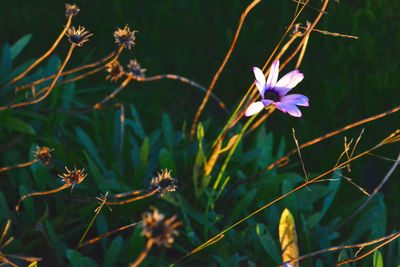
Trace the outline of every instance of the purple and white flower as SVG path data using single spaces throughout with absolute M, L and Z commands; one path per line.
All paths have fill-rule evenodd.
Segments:
M 262 100 L 252 103 L 247 109 L 244 116 L 251 116 L 261 111 L 265 107 L 274 106 L 283 112 L 295 117 L 301 117 L 302 115 L 298 107 L 296 106 L 309 106 L 309 100 L 306 96 L 299 94 L 293 94 L 287 95 L 288 92 L 304 79 L 304 74 L 300 73 L 298 69 L 290 72 L 285 75 L 278 81 L 279 65 L 279 60 L 272 63 L 271 69 L 268 77 L 266 81 L 262 71 L 256 67 L 253 68 L 256 80 L 255 84 L 261 94 Z

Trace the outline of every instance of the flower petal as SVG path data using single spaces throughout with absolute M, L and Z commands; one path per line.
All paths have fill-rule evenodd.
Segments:
M 260 101 L 256 101 L 258 102 L 251 103 L 249 107 L 247 109 L 245 113 L 245 116 L 250 116 L 255 114 L 261 111 L 264 107 L 263 103 Z
M 287 112 L 288 113 L 292 116 L 297 117 L 301 117 L 302 115 L 300 111 L 297 106 L 288 104 L 285 104 L 281 102 L 274 102 L 273 104 L 280 110 L 285 113 Z
M 272 63 L 270 71 L 266 84 L 271 87 L 274 87 L 277 82 L 279 71 L 279 60 L 277 60 Z
M 267 99 L 262 99 L 262 104 L 263 102 L 264 107 L 267 107 L 274 102 L 274 101 Z
M 259 82 L 257 81 L 255 81 L 255 84 L 257 88 L 258 89 L 260 94 L 261 94 L 262 98 L 264 97 L 264 92 L 266 87 Z
M 306 96 L 299 94 L 292 94 L 281 97 L 280 103 L 281 102 L 285 104 L 292 105 L 309 106 L 309 100 Z
M 277 82 L 275 86 L 277 87 L 284 88 L 288 89 L 284 95 L 293 88 L 300 82 L 303 80 L 304 76 L 299 70 L 295 70 L 290 72 L 285 75 Z
M 263 71 L 257 67 L 253 67 L 253 71 L 256 79 L 263 87 L 265 84 L 265 77 Z

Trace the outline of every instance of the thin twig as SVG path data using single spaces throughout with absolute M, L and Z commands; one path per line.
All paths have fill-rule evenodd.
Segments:
M 400 154 L 399 154 L 396 160 L 388 172 L 379 184 L 368 197 L 356 211 L 352 213 L 352 215 L 338 226 L 337 226 L 336 230 L 340 228 L 348 222 L 352 220 L 369 202 L 378 192 L 387 181 L 397 167 L 400 161 Z
M 63 30 L 54 43 L 51 48 L 31 65 L 22 73 L 16 77 L 4 86 L 2 89 L 9 86 L 14 83 L 18 81 L 22 78 L 36 66 L 51 54 L 58 45 L 67 30 L 71 24 L 72 16 L 69 16 L 68 20 Z
M 149 197 L 153 195 L 159 191 L 158 187 L 157 189 L 153 190 L 154 191 L 148 192 L 148 193 L 134 198 L 122 201 L 116 202 L 107 201 L 106 204 L 109 205 L 122 205 L 136 201 L 142 199 Z
M 24 163 L 22 163 L 13 165 L 0 168 L 0 173 L 6 171 L 10 170 L 10 169 L 26 167 L 31 165 L 36 162 L 40 160 L 38 159 L 32 159 L 34 160 Z
M 146 244 L 146 246 L 144 250 L 143 250 L 135 261 L 128 266 L 130 267 L 136 267 L 145 259 L 148 254 L 148 253 L 153 245 L 153 240 L 151 239 L 149 239 Z
M 197 123 L 202 112 L 215 85 L 215 84 L 232 53 L 234 48 L 240 32 L 244 21 L 247 15 L 261 0 L 254 0 L 245 10 L 242 14 L 239 23 L 236 33 L 230 48 L 222 63 L 220 67 L 214 76 L 214 77 L 204 98 L 199 108 L 198 109 L 193 122 L 190 133 L 191 135 L 191 140 L 193 140 L 194 135 Z

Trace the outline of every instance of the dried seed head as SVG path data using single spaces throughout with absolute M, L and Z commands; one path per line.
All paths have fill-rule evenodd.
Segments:
M 75 44 L 78 46 L 81 46 L 90 39 L 87 39 L 94 34 L 89 34 L 89 31 L 85 31 L 85 28 L 80 26 L 76 30 L 74 26 L 71 27 L 69 27 L 66 33 L 65 33 L 68 38 L 70 42 L 70 43 Z
M 84 169 L 80 170 L 76 169 L 76 166 L 71 172 L 66 166 L 65 168 L 67 172 L 67 173 L 57 175 L 62 179 L 62 180 L 64 183 L 69 184 L 73 186 L 80 183 L 86 178 L 87 174 L 84 174 Z
M 115 81 L 117 81 L 124 73 L 124 71 L 122 65 L 116 60 L 107 65 L 106 71 L 110 74 L 106 76 L 106 80 Z
M 52 150 L 45 146 L 41 148 L 38 146 L 36 146 L 36 152 L 35 150 L 34 155 L 35 159 L 37 159 L 41 161 L 43 165 L 47 165 L 50 163 L 51 157 L 52 157 L 50 153 Z
M 65 16 L 68 17 L 72 17 L 78 14 L 80 10 L 75 4 L 65 4 L 66 11 L 65 12 Z
M 119 29 L 114 32 L 115 41 L 118 45 L 118 46 L 126 48 L 131 49 L 131 47 L 135 45 L 135 44 L 134 40 L 136 39 L 135 34 L 138 31 L 131 31 L 129 27 L 126 25 L 123 29 L 117 28 Z
M 128 71 L 132 76 L 140 78 L 146 77 L 145 76 L 146 69 L 142 69 L 140 65 L 137 61 L 136 59 L 134 60 L 130 60 L 130 63 L 127 65 Z
M 156 208 L 152 208 L 154 213 L 148 212 L 144 212 L 142 215 L 143 223 L 143 228 L 142 235 L 143 235 L 154 243 L 160 246 L 162 245 L 166 247 L 170 247 L 170 246 L 174 241 L 174 237 L 179 235 L 178 231 L 174 229 L 178 227 L 183 224 L 180 222 L 174 222 L 176 219 L 176 215 L 168 219 L 164 219 L 164 215 L 159 213 Z
M 157 189 L 159 189 L 157 193 L 160 197 L 164 195 L 166 190 L 171 192 L 175 190 L 177 186 L 174 184 L 177 183 L 177 180 L 171 177 L 171 169 L 169 172 L 166 168 L 165 170 L 161 170 L 161 173 L 157 173 L 157 177 L 152 178 L 151 183 L 150 181 L 149 191 L 153 191 Z

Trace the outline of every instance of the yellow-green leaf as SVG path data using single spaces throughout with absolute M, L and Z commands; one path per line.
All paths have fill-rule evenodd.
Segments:
M 285 209 L 282 213 L 279 226 L 279 237 L 281 245 L 282 255 L 283 262 L 287 262 L 299 257 L 297 240 L 297 236 L 294 219 L 292 215 L 288 209 Z M 299 266 L 298 261 L 292 264 L 295 267 Z
M 37 267 L 38 266 L 37 261 L 33 261 L 35 262 L 30 263 L 28 267 Z

